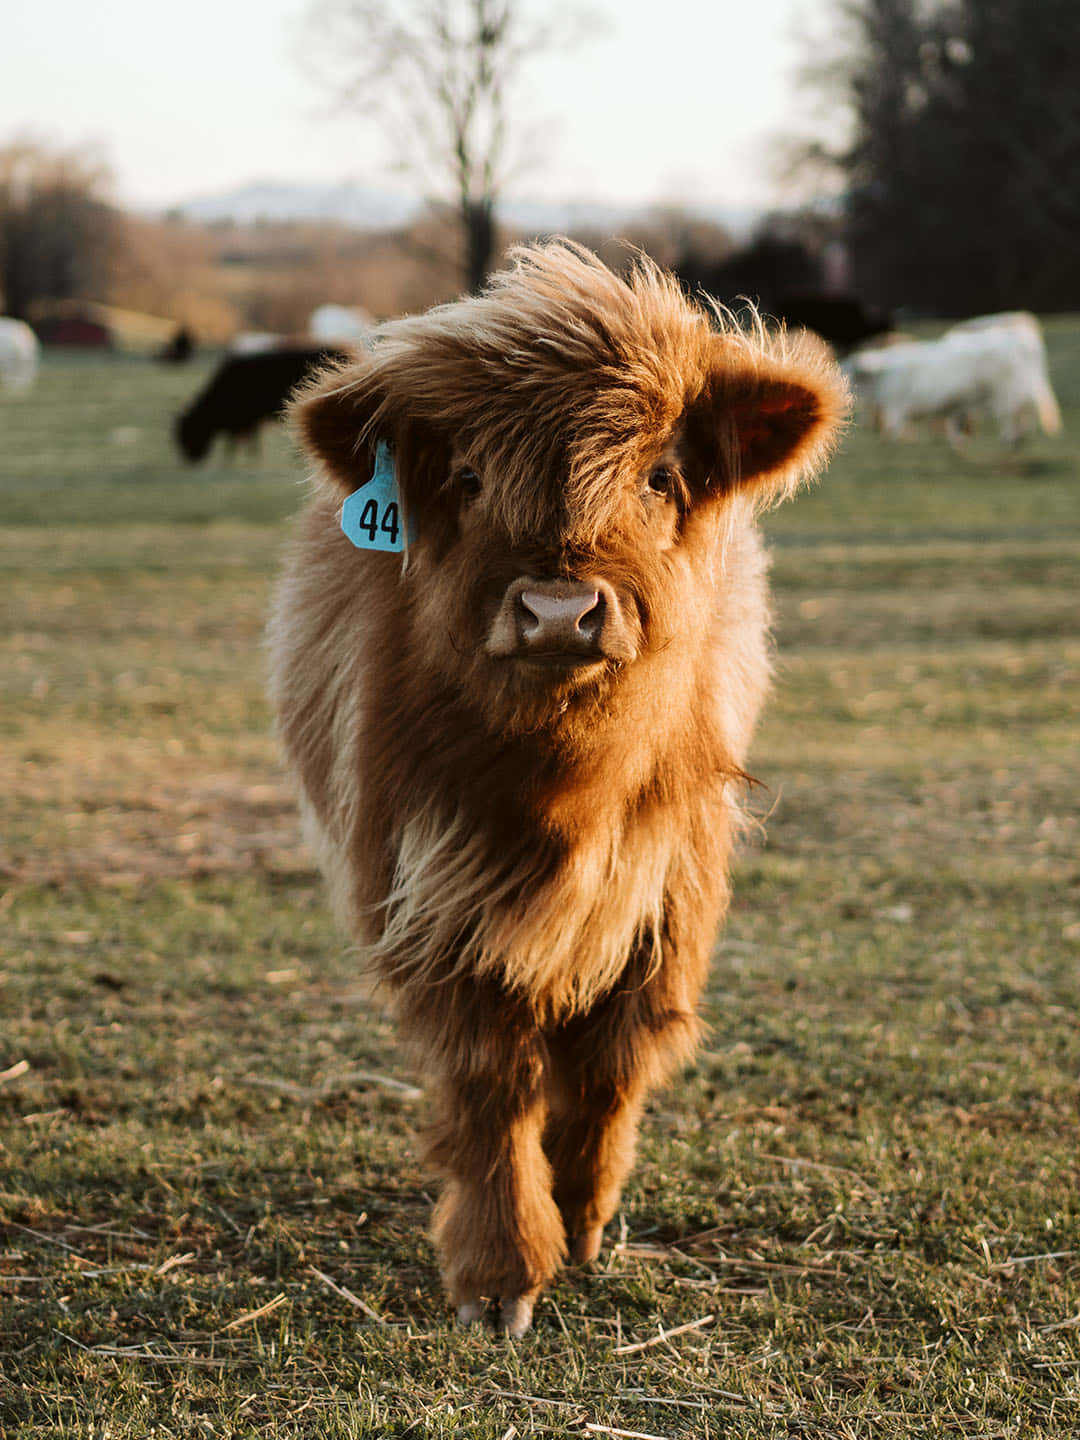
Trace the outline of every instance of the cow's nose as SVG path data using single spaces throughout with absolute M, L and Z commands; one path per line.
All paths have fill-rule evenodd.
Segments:
M 597 642 L 603 621 L 604 602 L 600 591 L 592 585 L 569 582 L 539 583 L 523 589 L 518 593 L 517 624 L 519 638 L 524 648 L 536 652 L 582 651 L 592 649 Z

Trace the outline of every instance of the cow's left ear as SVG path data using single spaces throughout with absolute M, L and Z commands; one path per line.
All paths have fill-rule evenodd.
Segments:
M 372 477 L 376 437 L 371 433 L 378 416 L 386 408 L 386 396 L 376 382 L 373 365 L 366 358 L 357 365 L 322 372 L 300 390 L 290 405 L 289 418 L 294 432 L 302 447 L 320 463 L 319 481 L 341 495 L 348 495 Z
M 782 498 L 820 471 L 831 457 L 851 405 L 847 381 L 824 344 L 804 333 L 764 338 L 717 334 L 706 388 L 685 414 L 685 432 L 705 488 L 716 493 L 750 485 L 765 498 Z
M 430 500 L 448 471 L 447 445 L 431 426 L 415 416 L 411 407 L 372 357 L 365 357 L 356 365 L 323 373 L 298 394 L 291 405 L 289 418 L 300 445 L 318 462 L 314 482 L 336 500 L 343 500 L 373 479 L 380 441 L 392 447 L 394 482 L 412 518 L 421 523 Z

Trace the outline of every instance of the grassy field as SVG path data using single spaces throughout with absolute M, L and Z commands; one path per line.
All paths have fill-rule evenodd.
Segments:
M 260 631 L 301 468 L 276 434 L 257 461 L 187 471 L 170 450 L 168 422 L 202 374 L 121 360 L 51 359 L 28 398 L 0 398 L 0 558 L 4 592 L 0 710 L 0 1435 L 7 1437 L 457 1436 L 849 1437 L 1080 1435 L 1080 470 L 1080 322 L 1061 320 L 1048 333 L 1067 434 L 1005 461 L 985 443 L 960 462 L 932 441 L 891 447 L 856 429 L 820 489 L 770 518 L 781 660 L 775 697 L 751 759 L 767 831 L 739 858 L 733 916 L 719 944 L 706 1009 L 712 1032 L 694 1068 L 649 1107 L 638 1165 L 600 1263 L 561 1278 L 523 1343 L 453 1330 L 425 1235 L 432 1194 L 416 1153 L 425 1102 L 323 904 L 268 731 Z

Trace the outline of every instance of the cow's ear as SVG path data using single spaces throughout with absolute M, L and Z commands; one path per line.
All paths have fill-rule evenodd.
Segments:
M 290 424 L 302 448 L 319 462 L 318 481 L 341 494 L 348 495 L 370 480 L 374 466 L 376 444 L 379 438 L 394 438 L 389 434 L 380 434 L 380 427 L 388 431 L 393 424 L 384 394 L 375 381 L 371 366 L 362 364 L 321 374 L 299 393 L 290 406 Z
M 706 489 L 715 492 L 750 486 L 767 498 L 782 498 L 823 468 L 834 450 L 850 406 L 847 383 L 827 348 L 813 337 L 804 335 L 764 338 L 721 335 L 715 336 L 714 355 L 705 391 L 686 413 L 686 433 Z
M 368 484 L 375 475 L 378 451 L 385 441 L 392 454 L 390 476 L 410 521 L 410 531 L 432 538 L 440 534 L 439 489 L 449 470 L 449 448 L 442 435 L 415 414 L 407 396 L 389 381 L 373 361 L 367 360 L 343 370 L 323 374 L 294 400 L 290 414 L 293 430 L 302 447 L 317 461 L 314 483 L 338 503 Z

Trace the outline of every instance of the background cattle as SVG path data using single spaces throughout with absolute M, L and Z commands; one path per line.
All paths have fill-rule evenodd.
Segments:
M 903 436 L 918 421 L 942 420 L 950 443 L 962 444 L 983 414 L 995 421 L 1000 442 L 1012 446 L 1039 427 L 1050 436 L 1061 428 L 1060 410 L 1050 382 L 1042 333 L 1036 318 L 1022 311 L 1002 315 L 978 317 L 954 325 L 937 340 L 905 343 L 856 352 L 843 363 L 862 401 L 872 411 L 877 427 L 891 437 Z
M 164 345 L 159 349 L 154 358 L 162 364 L 185 364 L 192 359 L 196 348 L 195 336 L 189 327 L 181 325 Z
M 892 312 L 867 306 L 855 295 L 792 294 L 779 296 L 770 311 L 790 328 L 804 328 L 812 331 L 830 344 L 837 353 L 842 355 L 866 341 L 890 332 L 893 325 Z
M 266 351 L 284 348 L 288 342 L 286 336 L 279 332 L 261 331 L 241 331 L 232 336 L 226 347 L 227 353 L 231 355 L 246 355 L 262 353 Z
M 0 317 L 0 389 L 16 392 L 25 391 L 32 386 L 37 374 L 40 358 L 40 344 L 32 328 L 21 320 L 8 317 Z
M 1020 419 L 1026 429 L 1034 429 L 1037 423 L 1047 435 L 1058 434 L 1061 428 L 1060 408 L 1050 380 L 1045 341 L 1041 324 L 1035 315 L 1027 311 L 1010 311 L 974 317 L 958 322 L 945 332 L 946 336 L 970 334 L 1001 334 L 1010 336 L 1012 342 L 1026 357 L 1027 386 L 1030 391 L 1026 412 Z
M 631 1162 L 644 1095 L 694 1049 L 698 995 L 728 892 L 727 873 L 747 745 L 769 679 L 765 564 L 754 509 L 788 495 L 827 460 L 846 406 L 844 380 L 816 340 L 724 330 L 648 262 L 620 280 L 585 250 L 559 243 L 523 250 L 483 295 L 383 326 L 369 356 L 313 386 L 294 411 L 301 436 L 318 462 L 315 493 L 301 523 L 271 619 L 274 705 L 311 834 L 340 913 L 395 996 L 401 1027 L 418 1044 L 438 1098 L 428 1155 L 446 1179 L 433 1224 L 445 1280 L 462 1321 L 478 1320 L 488 1298 L 500 1301 L 499 1324 L 516 1336 L 529 1326 L 534 1299 L 565 1257 L 594 1258 Z M 416 531 L 405 556 L 372 553 L 341 533 L 343 500 L 355 492 L 379 544 L 392 504 Z
M 223 435 L 231 443 L 254 438 L 262 424 L 280 415 L 292 391 L 318 367 L 349 358 L 349 351 L 324 345 L 290 347 L 226 357 L 188 408 L 176 418 L 175 437 L 185 458 L 193 462 L 204 459 L 217 435 Z
M 893 327 L 892 312 L 869 304 L 852 290 L 844 246 L 827 248 L 821 255 L 801 239 L 761 233 L 746 245 L 718 261 L 707 260 L 690 246 L 677 259 L 674 268 L 690 295 L 705 294 L 737 310 L 747 299 L 757 306 L 761 313 L 794 329 L 811 329 L 840 355 Z
M 308 330 L 313 339 L 325 342 L 345 343 L 362 347 L 367 345 L 374 325 L 372 316 L 361 307 L 327 303 L 316 308 L 309 317 Z

